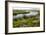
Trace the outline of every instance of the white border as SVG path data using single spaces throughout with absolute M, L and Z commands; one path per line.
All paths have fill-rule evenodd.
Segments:
M 41 4 L 32 4 L 20 3 L 13 3 L 9 2 L 8 5 L 8 33 L 18 32 L 22 32 L 33 31 L 42 31 L 43 29 L 43 5 Z M 26 7 L 39 8 L 40 10 L 40 27 L 26 27 L 24 28 L 25 27 L 21 28 L 13 28 L 13 23 L 12 25 L 13 21 L 12 22 L 13 18 L 13 10 L 12 12 L 13 8 L 14 6 L 15 8 L 18 7 Z

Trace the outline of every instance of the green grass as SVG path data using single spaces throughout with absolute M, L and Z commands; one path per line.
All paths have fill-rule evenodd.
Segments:
M 22 27 L 23 25 L 27 25 L 27 27 L 36 27 L 40 26 L 40 22 L 39 19 L 34 18 L 32 17 L 32 18 L 23 19 L 25 18 L 20 19 L 17 19 L 13 20 L 13 27 Z M 17 20 L 17 21 L 16 22 L 16 20 Z M 35 23 L 35 21 L 36 21 L 36 22 Z

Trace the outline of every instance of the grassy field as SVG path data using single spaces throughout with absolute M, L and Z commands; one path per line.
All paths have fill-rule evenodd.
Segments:
M 40 12 L 39 14 L 34 16 L 28 17 L 25 16 L 21 18 L 19 18 L 15 19 L 17 18 L 13 19 L 13 28 L 20 27 L 39 27 L 40 25 L 40 19 L 35 17 L 40 16 Z M 13 10 L 13 16 L 15 16 L 19 14 L 26 14 L 30 12 L 30 9 L 27 13 L 26 10 Z

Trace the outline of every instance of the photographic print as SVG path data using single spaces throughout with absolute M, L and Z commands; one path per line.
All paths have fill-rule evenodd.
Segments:
M 5 1 L 5 8 L 6 6 L 5 11 L 5 17 L 6 15 L 5 20 L 5 33 L 7 34 L 11 34 L 12 32 L 12 34 L 25 33 L 30 33 L 41 32 L 45 32 L 45 3 L 34 2 L 30 2 L 18 1 Z
M 37 10 L 37 8 L 32 9 L 34 8 L 30 9 L 31 8 L 23 8 L 21 7 L 17 9 L 13 9 L 13 28 L 20 27 L 40 27 L 40 10 Z

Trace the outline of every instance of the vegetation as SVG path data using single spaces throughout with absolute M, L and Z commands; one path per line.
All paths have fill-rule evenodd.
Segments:
M 37 14 L 39 15 L 28 17 L 24 16 L 23 18 L 13 19 L 13 25 L 14 29 L 16 27 L 39 27 L 40 25 L 40 19 L 35 17 L 40 16 L 40 14 Z M 31 11 L 27 12 L 25 11 L 27 10 L 14 10 L 12 11 L 16 13 L 13 13 L 13 17 L 15 15 L 16 16 L 18 14 L 26 14 L 30 12 Z
M 30 11 L 26 12 L 26 10 L 13 10 L 13 14 L 14 13 L 13 15 L 22 14 L 26 14 L 31 12 Z

